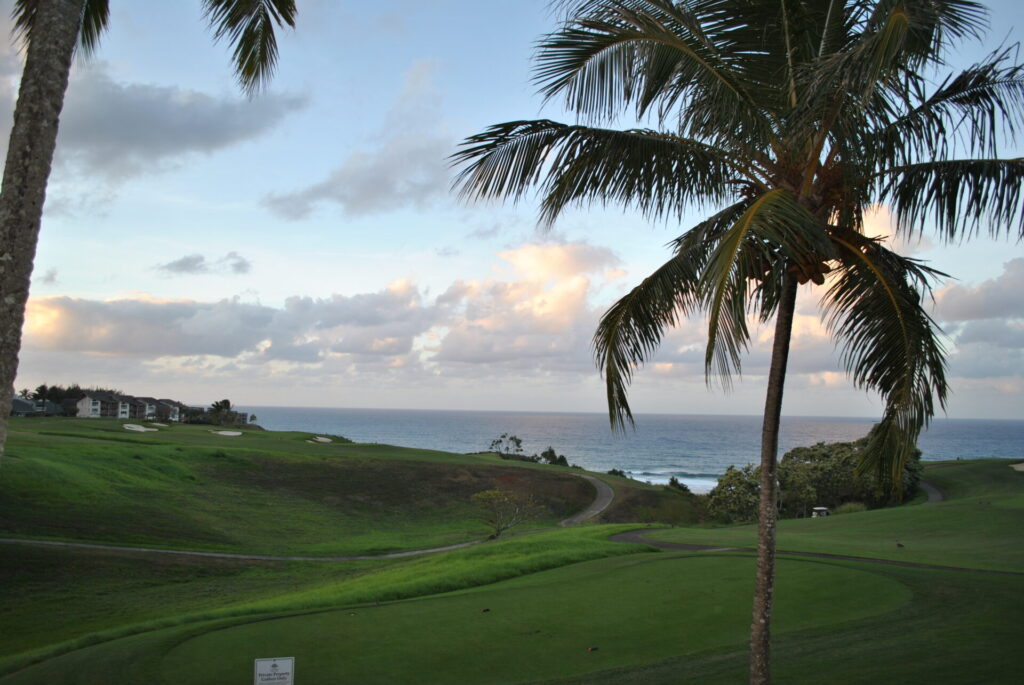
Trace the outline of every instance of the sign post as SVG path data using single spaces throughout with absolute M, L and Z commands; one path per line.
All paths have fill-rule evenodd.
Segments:
M 255 659 L 254 676 L 254 685 L 294 685 L 294 657 L 286 657 L 284 658 L 273 658 Z

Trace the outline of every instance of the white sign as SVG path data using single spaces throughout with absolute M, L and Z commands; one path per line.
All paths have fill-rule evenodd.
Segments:
M 294 685 L 294 657 L 270 659 L 255 659 L 254 685 L 263 685 L 267 684 L 280 685 Z

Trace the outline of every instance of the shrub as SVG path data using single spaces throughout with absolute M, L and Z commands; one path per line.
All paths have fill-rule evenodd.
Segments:
M 677 490 L 684 493 L 691 494 L 691 492 L 687 485 L 678 480 L 675 476 L 671 476 L 668 483 L 668 488 L 672 489 Z
M 708 508 L 711 515 L 718 520 L 738 523 L 756 520 L 759 498 L 759 469 L 749 464 L 740 469 L 730 466 L 714 488 L 708 495 Z

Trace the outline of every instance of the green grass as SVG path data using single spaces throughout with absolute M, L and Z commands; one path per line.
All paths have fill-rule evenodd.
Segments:
M 352 563 L 239 562 L 6 545 L 0 566 L 0 684 L 70 683 L 169 682 L 185 673 L 195 683 L 249 682 L 254 657 L 294 655 L 299 682 L 438 682 L 734 683 L 744 681 L 754 558 L 747 553 L 654 553 L 605 539 L 628 526 L 592 526 L 530 533 L 434 556 Z M 308 445 L 305 434 L 247 432 L 234 443 L 196 427 L 176 426 L 166 432 L 127 436 L 116 422 L 16 422 L 12 454 L 0 471 L 0 529 L 51 530 L 54 536 L 241 550 L 321 550 L 386 548 L 401 541 L 413 548 L 444 539 L 470 518 L 451 501 L 486 482 L 544 488 L 553 501 L 566 498 L 565 471 L 478 455 L 458 455 L 375 445 Z M 782 556 L 779 561 L 774 630 L 774 668 L 777 682 L 909 683 L 1016 682 L 1019 669 L 1014 657 L 1024 616 L 1024 577 Z M 1002 461 L 949 463 L 925 475 L 951 498 L 947 502 L 781 523 L 779 548 L 993 569 L 1024 571 L 1024 477 Z M 692 499 L 611 480 L 619 491 L 617 516 L 632 520 L 696 516 Z M 662 529 L 659 538 L 719 545 L 754 545 L 752 527 Z
M 1024 473 L 1012 470 L 1005 459 L 954 463 L 925 471 L 926 479 L 945 493 L 948 499 L 943 503 L 883 509 L 817 519 L 793 519 L 780 521 L 778 531 L 778 550 L 827 553 L 982 569 L 1024 571 Z M 756 525 L 719 528 L 678 528 L 652 533 L 651 539 L 682 543 L 756 547 Z
M 31 592 L 32 600 L 21 605 L 13 601 L 0 627 L 26 634 L 3 651 L 10 656 L 0 661 L 0 672 L 17 669 L 26 664 L 109 641 L 170 626 L 185 626 L 184 630 L 193 630 L 192 624 L 218 619 L 403 599 L 466 589 L 587 560 L 635 553 L 648 549 L 641 545 L 623 545 L 606 540 L 609 535 L 627 527 L 613 526 L 555 530 L 486 543 L 442 555 L 344 564 L 261 563 L 251 570 L 236 562 L 206 564 L 201 560 L 170 562 L 122 555 L 111 561 L 110 553 L 96 552 L 92 561 L 84 566 L 93 573 L 70 572 L 76 577 L 69 588 L 64 582 L 69 578 L 53 557 L 41 561 L 37 568 L 21 569 L 19 563 L 2 590 L 9 599 Z M 52 626 L 68 617 L 86 619 L 85 625 L 69 622 L 59 631 L 51 631 Z M 148 578 L 133 586 L 132 574 Z M 120 579 L 129 579 L 120 593 L 116 588 Z M 76 608 L 69 613 L 63 603 L 73 602 Z M 71 639 L 52 645 L 58 635 Z
M 0 473 L 0 535 L 251 553 L 315 555 L 368 554 L 439 546 L 481 538 L 488 533 L 470 496 L 481 490 L 498 487 L 528 490 L 541 500 L 545 513 L 537 525 L 550 525 L 584 507 L 593 497 L 593 486 L 562 469 L 506 462 L 489 455 L 466 455 L 374 445 L 306 443 L 309 434 L 248 431 L 235 439 L 212 434 L 208 427 L 177 425 L 157 433 L 127 435 L 118 421 L 106 420 L 17 419 L 12 421 L 7 455 Z
M 291 562 L 247 562 L 164 555 L 142 555 L 92 550 L 72 550 L 22 545 L 6 545 L 0 561 L 0 658 L 130 625 L 165 619 L 169 616 L 220 610 L 234 605 L 276 598 L 283 595 L 346 580 L 389 564 L 385 561 L 330 564 Z
M 512 682 L 585 673 L 606 668 L 636 666 L 681 653 L 690 654 L 731 646 L 746 636 L 753 560 L 739 556 L 704 557 L 657 554 L 642 554 L 577 564 L 467 591 L 392 604 L 355 606 L 339 610 L 279 618 L 188 626 L 151 633 L 83 649 L 30 668 L 1 681 L 5 683 L 100 683 L 103 670 L 133 673 L 137 681 L 159 681 L 190 665 L 191 683 L 222 683 L 242 680 L 251 670 L 253 657 L 289 654 L 297 657 L 297 667 L 310 682 Z M 912 596 L 903 584 L 863 570 L 788 560 L 781 565 L 777 630 L 782 634 L 873 616 L 902 607 Z

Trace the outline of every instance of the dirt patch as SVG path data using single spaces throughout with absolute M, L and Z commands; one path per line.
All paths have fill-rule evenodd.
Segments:
M 220 480 L 236 482 L 241 481 L 246 485 L 319 502 L 356 516 L 396 515 L 403 516 L 474 506 L 470 498 L 477 492 L 497 488 L 509 489 L 530 494 L 544 507 L 551 518 L 564 518 L 588 505 L 593 500 L 593 488 L 586 482 L 568 473 L 547 472 L 511 467 L 443 464 L 428 462 L 353 460 L 305 463 L 283 462 L 261 457 L 253 457 L 255 468 L 242 470 L 228 467 L 214 467 L 210 475 Z
M 600 516 L 600 521 L 604 523 L 657 522 L 676 524 L 695 523 L 703 518 L 702 510 L 698 499 L 692 495 L 667 489 L 653 489 L 618 486 L 614 503 Z

